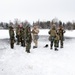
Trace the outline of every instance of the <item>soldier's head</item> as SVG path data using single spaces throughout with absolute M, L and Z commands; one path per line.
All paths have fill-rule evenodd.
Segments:
M 59 25 L 59 29 L 62 29 L 64 27 L 61 25 Z
M 54 23 L 52 26 L 53 31 L 54 30 L 56 29 L 56 25 Z
M 20 28 L 20 25 L 16 26 L 19 28 Z
M 63 22 L 59 21 L 59 25 L 62 25 L 62 23 Z
M 26 28 L 28 33 L 29 32 L 30 33 L 31 32 L 31 28 L 32 27 L 28 26 Z
M 9 27 L 12 31 L 13 27 L 12 26 Z
M 36 25 L 34 25 L 33 28 L 36 29 Z
M 31 28 L 29 24 L 25 27 L 28 29 L 30 29 Z

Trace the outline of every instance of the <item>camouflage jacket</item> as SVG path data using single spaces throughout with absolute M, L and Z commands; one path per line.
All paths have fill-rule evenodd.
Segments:
M 28 29 L 26 29 L 25 32 L 25 38 L 26 42 L 31 43 L 32 42 L 32 38 L 31 31 Z
M 51 29 L 48 33 L 50 36 L 56 36 L 56 30 Z
M 14 39 L 14 30 L 13 29 L 9 29 L 9 31 L 10 39 Z
M 60 37 L 64 37 L 63 36 L 65 32 L 66 31 L 62 28 L 60 28 L 59 30 L 58 28 L 58 33 Z
M 39 29 L 37 28 L 38 29 L 33 29 L 32 32 L 34 35 L 39 33 Z

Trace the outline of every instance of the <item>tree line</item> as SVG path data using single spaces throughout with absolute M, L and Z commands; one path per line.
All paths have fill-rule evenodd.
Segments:
M 73 22 L 69 22 L 65 23 L 61 21 L 57 22 L 49 21 L 44 22 L 46 21 L 43 22 L 41 21 L 42 22 L 38 21 L 34 23 L 33 21 L 33 26 L 37 24 L 39 27 L 39 28 L 44 29 L 50 29 L 53 24 L 53 22 L 56 26 L 57 27 L 58 27 L 60 23 L 61 23 L 61 25 L 65 28 L 63 29 L 71 30 L 75 30 L 75 22 L 71 23 Z
M 0 29 L 3 28 L 4 29 L 8 29 L 10 25 L 14 25 L 12 26 L 15 27 L 20 24 L 24 25 L 22 26 L 27 26 L 25 25 L 30 24 L 31 28 L 32 27 L 35 25 L 39 25 L 37 26 L 41 29 L 50 29 L 53 23 L 57 26 L 55 27 L 58 27 L 60 23 L 61 23 L 64 28 L 68 30 L 75 30 L 75 22 L 73 22 L 73 23 L 69 21 L 65 23 L 61 21 L 57 21 L 54 19 L 51 21 L 39 21 L 33 22 L 32 26 L 28 21 L 22 22 L 21 22 L 16 19 L 14 22 L 4 23 L 6 22 L 0 22 Z

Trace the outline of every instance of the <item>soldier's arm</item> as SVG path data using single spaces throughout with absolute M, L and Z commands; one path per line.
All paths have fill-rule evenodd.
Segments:
M 65 33 L 66 32 L 63 28 L 63 33 Z
M 34 33 L 34 30 L 32 30 L 31 33 Z
M 48 34 L 51 34 L 51 30 L 49 30 Z
M 37 28 L 36 33 L 39 33 L 39 29 L 38 30 Z

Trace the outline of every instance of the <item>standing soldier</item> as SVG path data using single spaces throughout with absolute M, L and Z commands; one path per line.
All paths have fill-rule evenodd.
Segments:
M 20 34 L 21 46 L 25 47 L 25 35 L 23 26 L 21 24 L 20 29 Z
M 10 26 L 9 29 L 10 41 L 10 45 L 13 50 L 14 47 L 14 38 L 15 40 L 14 35 L 14 30 L 12 26 Z
M 64 48 L 63 47 L 64 35 L 65 32 L 61 22 L 60 21 L 58 31 L 60 43 L 60 48 Z
M 56 51 L 57 49 L 58 51 L 57 47 L 58 43 L 57 45 L 57 41 L 59 40 L 56 29 L 55 25 L 53 23 L 53 25 L 50 31 L 48 32 L 50 36 L 49 39 L 51 41 L 50 48 L 53 49 L 53 43 Z
M 32 41 L 31 30 L 30 26 L 28 25 L 25 30 L 25 35 L 26 47 L 26 52 L 29 53 L 30 53 L 31 43 Z
M 16 26 L 16 32 L 17 44 L 18 46 L 20 43 L 20 28 L 19 24 L 17 28 Z
M 38 41 L 39 35 L 38 37 L 39 30 L 37 26 L 33 26 L 35 27 L 32 29 L 33 39 L 34 44 L 35 42 L 35 46 L 33 46 L 33 48 L 37 48 L 38 46 Z

